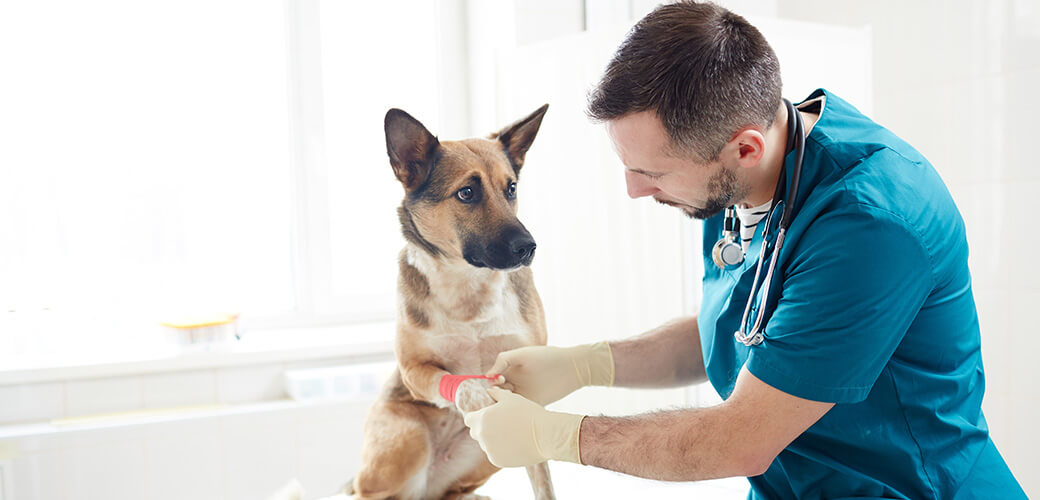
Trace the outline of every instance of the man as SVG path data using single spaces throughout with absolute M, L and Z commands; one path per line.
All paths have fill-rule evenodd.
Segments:
M 571 461 L 654 479 L 686 481 L 736 476 L 750 477 L 752 498 L 1021 498 L 1025 496 L 991 441 L 981 409 L 984 384 L 978 327 L 967 264 L 967 245 L 962 219 L 940 178 L 921 154 L 829 91 L 818 90 L 797 106 L 804 131 L 804 146 L 797 148 L 796 117 L 782 101 L 777 57 L 759 32 L 742 18 L 716 5 L 683 2 L 659 7 L 636 25 L 618 50 L 590 99 L 589 115 L 603 123 L 623 164 L 630 197 L 649 196 L 704 221 L 704 297 L 698 317 L 681 318 L 629 340 L 567 348 L 535 347 L 503 353 L 489 373 L 503 373 L 507 384 L 490 391 L 498 403 L 465 416 L 473 434 L 496 466 L 528 465 L 550 459 Z M 696 383 L 708 378 L 725 402 L 710 408 L 664 411 L 623 418 L 570 415 L 541 408 L 582 386 L 666 387 Z M 738 208 L 744 262 L 722 268 L 712 260 L 712 248 L 723 235 L 725 207 Z M 788 205 L 793 212 L 781 247 L 778 241 L 781 214 Z M 792 184 L 798 150 L 804 153 L 797 190 Z M 761 315 L 760 342 L 749 334 Z M 775 270 L 768 272 L 775 251 Z

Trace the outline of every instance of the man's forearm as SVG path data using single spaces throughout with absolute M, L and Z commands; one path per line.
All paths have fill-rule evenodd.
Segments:
M 621 387 L 635 387 L 656 388 L 682 386 L 705 381 L 705 373 L 696 316 L 678 318 L 636 337 L 610 343 L 615 368 L 614 385 Z
M 747 442 L 732 425 L 724 407 L 672 410 L 627 417 L 585 417 L 581 424 L 579 448 L 581 463 L 645 478 L 670 481 L 691 481 L 761 474 L 761 465 L 753 459 L 756 455 Z

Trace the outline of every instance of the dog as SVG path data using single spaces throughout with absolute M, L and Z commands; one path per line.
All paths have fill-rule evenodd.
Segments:
M 461 414 L 493 404 L 486 380 L 467 379 L 458 387 L 454 404 L 440 395 L 439 386 L 443 374 L 482 374 L 492 366 L 500 352 L 520 347 L 546 344 L 545 316 L 529 267 L 537 244 L 517 216 L 517 180 L 527 152 L 540 128 L 547 104 L 526 117 L 487 137 L 441 142 L 417 120 L 399 108 L 387 111 L 384 123 L 389 160 L 394 174 L 406 192 L 398 213 L 406 245 L 399 255 L 398 312 L 395 352 L 399 366 L 365 417 L 361 468 L 345 492 L 361 499 L 440 499 L 465 500 L 486 498 L 472 493 L 498 470 L 469 435 Z M 526 468 L 537 500 L 554 498 L 547 463 Z

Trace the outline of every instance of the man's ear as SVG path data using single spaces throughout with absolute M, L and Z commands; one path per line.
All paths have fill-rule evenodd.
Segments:
M 753 167 L 758 165 L 764 156 L 765 148 L 765 136 L 760 130 L 753 128 L 747 128 L 737 133 L 730 142 L 734 147 L 733 150 L 738 164 L 742 167 Z
M 496 138 L 501 142 L 514 170 L 517 175 L 524 162 L 525 155 L 532 143 L 539 129 L 544 115 L 549 105 L 545 104 L 528 116 L 504 128 L 490 137 Z
M 420 122 L 402 110 L 395 108 L 388 110 L 384 120 L 384 125 L 388 156 L 395 175 L 408 192 L 414 190 L 425 183 L 433 166 L 439 142 Z

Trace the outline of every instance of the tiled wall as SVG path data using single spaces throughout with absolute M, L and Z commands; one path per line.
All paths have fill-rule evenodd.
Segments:
M 156 408 L 240 403 L 275 400 L 286 397 L 282 374 L 289 365 L 285 362 L 241 367 L 186 371 L 144 375 L 47 382 L 18 385 L 0 386 L 0 425 Z
M 22 439 L 18 441 L 19 455 L 13 460 L 15 497 L 19 500 L 101 499 L 263 499 L 293 478 L 298 478 L 313 497 L 330 495 L 351 478 L 358 465 L 362 420 L 369 402 L 361 401 L 313 406 L 292 406 L 266 411 L 101 429 Z

